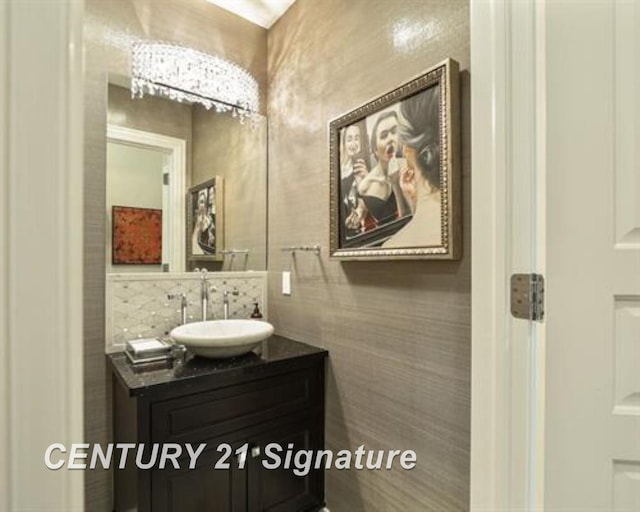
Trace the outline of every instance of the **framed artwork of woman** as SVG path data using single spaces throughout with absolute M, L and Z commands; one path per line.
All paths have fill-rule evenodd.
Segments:
M 224 247 L 224 226 L 223 222 L 224 212 L 224 182 L 222 177 L 216 177 L 189 189 L 187 204 L 187 243 L 186 252 L 188 261 L 222 261 L 222 251 Z
M 459 181 L 458 64 L 450 58 L 394 90 L 367 103 L 331 121 L 329 125 L 330 167 L 330 252 L 332 258 L 364 260 L 381 259 L 457 259 L 460 253 L 461 233 Z

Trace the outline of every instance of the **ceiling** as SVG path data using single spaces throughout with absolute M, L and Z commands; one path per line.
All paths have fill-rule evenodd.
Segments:
M 207 1 L 244 18 L 251 22 L 268 29 L 288 8 L 295 0 L 207 0 Z

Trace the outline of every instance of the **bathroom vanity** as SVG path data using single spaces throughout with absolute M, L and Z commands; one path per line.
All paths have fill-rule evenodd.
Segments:
M 266 446 L 271 442 L 293 450 L 319 450 L 324 448 L 324 377 L 327 351 L 278 336 L 272 336 L 255 352 L 231 359 L 207 359 L 189 355 L 171 365 L 142 368 L 134 367 L 123 353 L 109 355 L 108 360 L 113 373 L 113 423 L 115 443 L 176 444 L 206 445 L 193 469 L 188 469 L 189 457 L 185 452 L 177 470 L 169 463 L 165 469 L 137 470 L 133 450 L 124 469 L 114 469 L 115 511 L 134 510 L 160 512 L 169 511 L 184 512 L 208 510 L 219 512 L 299 512 L 320 510 L 324 505 L 324 470 L 312 470 L 304 476 L 296 476 L 292 469 L 266 469 L 263 464 Z M 229 469 L 213 469 L 225 453 L 225 445 L 230 445 Z M 150 460 L 148 450 L 143 460 Z

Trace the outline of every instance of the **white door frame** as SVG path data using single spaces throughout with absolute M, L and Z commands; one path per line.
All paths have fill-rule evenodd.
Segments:
M 83 405 L 83 159 L 83 85 L 82 52 L 83 2 L 28 2 L 11 0 L 0 3 L 0 169 L 0 438 L 4 450 L 0 461 L 0 510 L 84 510 L 84 475 L 83 471 L 49 470 L 44 463 L 45 448 L 53 443 L 82 443 L 84 436 Z
M 167 156 L 167 164 L 169 175 L 169 201 L 171 205 L 169 216 L 169 264 L 171 272 L 184 272 L 185 266 L 185 221 L 186 161 L 186 144 L 185 140 L 121 126 L 109 124 L 107 128 L 107 142 L 112 142 L 161 151 Z
M 514 319 L 510 312 L 510 276 L 515 273 L 544 273 L 544 180 L 545 146 L 544 5 L 543 1 L 506 2 L 502 0 L 471 0 L 472 204 L 472 394 L 470 503 L 472 511 L 521 510 L 543 509 L 544 499 L 544 324 Z

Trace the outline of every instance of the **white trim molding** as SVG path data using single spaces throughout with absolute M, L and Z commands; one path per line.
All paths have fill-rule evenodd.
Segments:
M 544 248 L 544 74 L 544 1 L 505 2 L 501 0 L 471 0 L 472 159 L 475 172 L 472 177 L 472 394 L 470 507 L 472 511 L 535 510 L 542 506 L 544 485 L 543 478 L 544 373 L 543 330 L 531 321 L 513 319 L 510 312 L 509 278 L 514 273 L 542 273 Z
M 2 337 L 0 344 L 1 415 L 0 438 L 4 449 L 0 464 L 0 510 L 84 510 L 84 474 L 80 471 L 51 471 L 44 466 L 44 451 L 52 443 L 82 443 L 84 436 L 83 411 L 83 338 L 82 334 L 83 204 L 83 101 L 82 50 L 83 2 L 11 1 L 0 4 L 0 156 L 0 326 Z
M 472 173 L 472 210 L 473 228 L 471 236 L 472 250 L 472 361 L 470 511 L 508 510 L 508 490 L 507 447 L 503 441 L 507 433 L 508 402 L 505 398 L 508 381 L 507 354 L 503 342 L 506 336 L 504 317 L 506 306 L 506 290 L 503 279 L 506 274 L 506 248 L 499 234 L 506 231 L 506 195 L 497 192 L 505 189 L 506 173 L 505 94 L 506 52 L 504 8 L 499 2 L 471 1 L 471 72 L 473 77 L 471 89 L 472 157 L 474 168 L 484 168 L 484 173 Z
M 9 448 L 11 437 L 10 408 L 11 404 L 9 354 L 9 310 L 10 300 L 8 282 L 11 271 L 9 264 L 9 235 L 8 231 L 9 223 L 9 172 L 10 168 L 8 155 L 9 137 L 9 120 L 8 111 L 10 103 L 8 83 L 9 49 L 9 3 L 0 1 L 0 162 L 0 412 L 0 445 Z M 12 498 L 11 477 L 11 459 L 6 455 L 0 458 L 0 510 L 10 510 Z
M 107 142 L 112 142 L 161 151 L 167 156 L 167 166 L 169 174 L 169 202 L 171 206 L 169 214 L 169 267 L 171 272 L 185 272 L 185 196 L 187 180 L 186 173 L 186 144 L 185 140 L 121 126 L 109 124 L 107 128 Z

